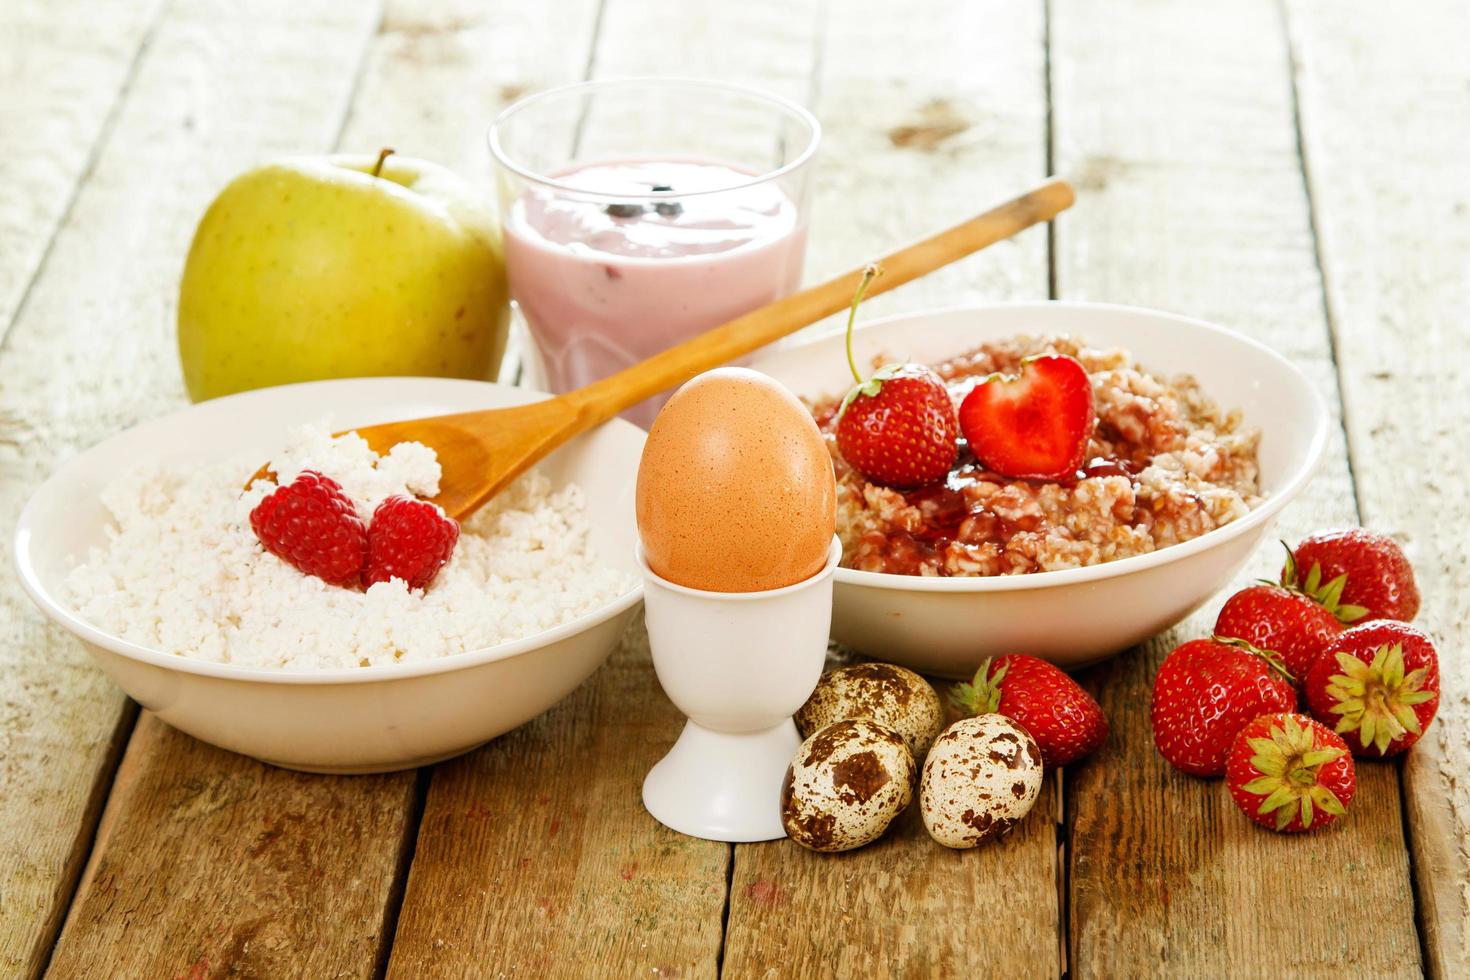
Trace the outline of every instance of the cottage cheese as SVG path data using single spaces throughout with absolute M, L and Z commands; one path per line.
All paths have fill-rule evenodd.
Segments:
M 101 496 L 114 521 L 107 546 L 93 550 L 68 578 L 81 616 L 129 641 L 171 654 L 211 662 L 300 671 L 423 661 L 532 636 L 603 606 L 634 586 L 631 576 L 599 564 L 588 541 L 588 522 L 582 492 L 574 483 L 554 491 L 545 476 L 532 472 L 503 492 L 465 524 L 453 556 L 425 591 L 411 591 L 397 578 L 360 592 L 337 587 L 303 574 L 264 550 L 249 527 L 248 514 L 276 484 L 259 480 L 242 495 L 239 478 L 254 462 L 235 460 L 218 464 L 149 466 L 123 476 Z M 436 495 L 441 471 L 433 450 L 417 443 L 402 443 L 381 459 L 355 434 L 333 439 L 325 428 L 297 430 L 271 467 L 287 483 L 305 468 L 325 473 L 340 483 L 366 521 L 384 498 L 400 493 Z

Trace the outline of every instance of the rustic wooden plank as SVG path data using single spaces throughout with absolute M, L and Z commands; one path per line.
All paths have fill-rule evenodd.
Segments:
M 897 7 L 872 0 L 853 1 L 830 7 L 814 108 L 824 124 L 825 138 L 818 165 L 808 279 L 816 282 L 1010 197 L 1041 178 L 1047 166 L 1042 2 L 924 0 Z M 864 318 L 977 301 L 1045 298 L 1047 294 L 1047 230 L 1036 228 L 895 291 L 863 303 Z M 788 342 L 841 329 L 846 319 L 838 315 Z
M 98 143 L 161 10 L 161 0 L 130 0 L 102 5 L 44 0 L 15 0 L 0 7 L 0 185 L 7 189 L 0 201 L 0 338 L 4 337 Z
M 0 537 L 7 542 L 23 501 L 60 459 L 132 422 L 177 406 L 183 399 L 173 340 L 173 307 L 179 269 L 195 222 L 220 184 L 260 155 L 326 145 L 339 125 L 358 54 L 375 17 L 371 9 L 292 2 L 190 4 L 171 10 L 136 68 L 131 86 L 0 352 Z M 49 627 L 21 593 L 10 562 L 0 562 L 0 788 L 0 970 L 26 974 L 44 963 L 93 834 L 95 819 L 133 715 L 125 700 L 65 634 Z M 88 929 L 73 929 L 62 953 L 79 957 L 88 943 Z M 199 840 L 170 840 L 170 856 L 181 856 Z M 163 941 L 141 924 L 132 935 L 139 942 Z
M 641 780 L 677 735 L 682 718 L 654 689 L 645 633 L 639 620 L 625 644 L 594 677 L 553 711 L 474 753 L 438 767 L 431 784 L 389 968 L 389 976 L 714 976 L 726 882 L 727 846 L 682 836 L 661 826 L 642 809 Z
M 1470 532 L 1470 507 L 1463 488 L 1470 475 L 1463 448 L 1470 421 L 1470 403 L 1463 395 L 1463 368 L 1470 360 L 1465 311 L 1470 304 L 1470 129 L 1470 65 L 1465 56 L 1470 9 L 1450 0 L 1392 7 L 1363 2 L 1336 4 L 1291 0 L 1286 6 L 1296 68 L 1305 159 L 1338 354 L 1359 505 L 1364 524 L 1390 531 L 1403 541 L 1414 561 L 1424 601 L 1419 624 L 1435 637 L 1442 661 L 1444 690 L 1437 722 L 1403 763 L 1403 781 L 1425 951 L 1432 974 L 1446 977 L 1470 975 L 1470 767 Z
M 347 778 L 314 777 L 255 762 L 195 740 L 145 712 L 128 747 L 98 831 L 97 844 L 51 964 L 49 976 L 370 976 L 383 948 L 385 918 L 410 838 L 414 780 L 401 774 Z
M 826 145 L 820 159 L 809 263 L 810 277 L 824 276 L 1004 197 L 1040 178 L 1047 168 L 1042 3 L 922 0 L 896 15 L 892 6 L 866 1 L 834 7 L 826 24 L 816 110 L 826 126 Z M 1029 818 L 1000 844 L 968 852 L 950 852 L 930 840 L 914 807 L 877 843 L 846 855 L 815 855 L 788 841 L 736 847 L 724 961 L 727 976 L 1056 976 L 1058 964 L 1057 784 L 1050 782 Z M 1039 228 L 865 306 L 865 315 L 976 301 L 1047 296 L 1047 233 Z M 978 926 L 977 910 L 1007 908 L 1019 927 L 999 929 Z
M 1140 2 L 1098 5 L 1060 0 L 1052 8 L 1053 111 L 1058 167 L 1079 182 L 1079 206 L 1057 226 L 1057 289 L 1061 298 L 1107 300 L 1173 309 L 1223 322 L 1271 345 L 1306 369 L 1334 407 L 1338 404 L 1308 210 L 1296 147 L 1285 43 L 1276 6 L 1265 0 L 1209 9 L 1196 4 Z M 1419 958 L 1395 773 L 1391 766 L 1360 765 L 1359 790 L 1350 817 L 1328 832 L 1292 838 L 1259 829 L 1237 813 L 1220 781 L 1200 781 L 1172 771 L 1153 748 L 1147 709 L 1153 674 L 1164 655 L 1181 640 L 1207 632 L 1224 594 L 1173 632 L 1092 672 L 1089 680 L 1114 723 L 1114 734 L 1098 759 L 1069 778 L 1071 946 L 1074 976 L 1219 975 L 1234 972 L 1286 975 L 1417 975 Z M 1278 528 L 1285 537 L 1355 518 L 1342 434 L 1335 433 L 1326 463 L 1302 501 L 1289 508 Z M 1277 554 L 1265 547 L 1238 583 L 1278 567 Z

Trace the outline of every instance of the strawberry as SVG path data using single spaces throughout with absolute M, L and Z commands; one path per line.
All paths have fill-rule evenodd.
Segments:
M 957 457 L 957 424 L 953 400 L 939 375 L 925 366 L 910 363 L 888 364 L 863 380 L 852 353 L 852 335 L 857 308 L 869 283 L 881 272 L 871 265 L 864 272 L 851 306 L 847 327 L 847 356 L 855 382 L 839 408 L 835 434 L 837 446 L 845 460 L 872 482 L 899 489 L 911 489 L 944 480 Z
M 364 587 L 393 578 L 403 579 L 412 590 L 426 588 L 451 556 L 459 535 L 459 525 L 434 504 L 398 494 L 385 500 L 375 510 L 369 531 L 367 563 L 361 574 Z
M 1279 653 L 1287 671 L 1295 678 L 1303 678 L 1312 662 L 1343 629 L 1335 614 L 1307 596 L 1275 585 L 1264 584 L 1249 587 L 1231 596 L 1220 611 L 1214 629 L 1214 635 L 1243 640 L 1255 647 Z
M 1066 673 L 1052 664 L 1032 656 L 1016 654 L 987 659 L 979 668 L 972 683 L 955 685 L 950 699 L 962 710 L 971 715 L 998 713 L 1019 723 L 1035 737 L 1047 767 L 1066 765 L 1095 751 L 1106 738 L 1110 726 L 1098 703 Z
M 1281 575 L 1282 583 L 1311 595 L 1330 609 L 1344 622 L 1371 619 L 1413 620 L 1420 608 L 1420 596 L 1411 565 L 1397 543 L 1387 536 L 1358 528 L 1316 533 L 1299 543 L 1294 552 L 1288 546 L 1288 557 Z
M 333 585 L 348 586 L 356 584 L 367 555 L 367 531 L 351 500 L 334 480 L 314 471 L 302 471 L 290 484 L 279 487 L 260 501 L 249 515 L 251 527 L 266 550 L 306 574 L 315 576 Z
M 1355 793 L 1356 783 L 1354 762 L 1342 738 L 1313 719 L 1301 714 L 1282 713 L 1261 715 L 1245 726 L 1235 739 L 1226 764 L 1226 782 L 1233 800 L 1254 822 L 1280 832 L 1293 833 L 1322 828 L 1344 814 Z
M 1341 733 L 1356 756 L 1383 757 L 1401 753 L 1414 744 L 1435 716 L 1439 700 L 1440 680 L 1437 654 L 1428 636 L 1413 627 L 1393 620 L 1380 620 L 1349 628 L 1316 660 L 1306 675 L 1304 690 L 1313 717 Z
M 1183 772 L 1200 776 L 1218 776 L 1224 772 L 1226 758 L 1235 737 L 1250 720 L 1263 713 L 1296 710 L 1298 697 L 1292 682 L 1272 652 L 1259 650 L 1240 640 L 1197 639 L 1184 643 L 1169 654 L 1156 675 L 1151 704 L 1151 719 L 1155 744 L 1166 761 Z
M 959 408 L 959 426 L 978 460 L 989 469 L 1007 477 L 1057 481 L 1074 479 L 1083 462 L 1096 421 L 1091 382 L 1084 367 L 1072 357 L 1046 353 L 1023 360 L 1020 376 L 992 375 L 970 391 Z

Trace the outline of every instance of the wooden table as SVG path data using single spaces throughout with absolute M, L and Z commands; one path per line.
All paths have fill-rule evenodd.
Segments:
M 660 0 L 364 0 L 5 0 L 0 18 L 0 538 L 37 482 L 73 451 L 184 402 L 173 342 L 173 306 L 182 257 L 202 208 L 232 174 L 271 154 L 392 146 L 482 176 L 485 121 L 522 92 L 591 75 L 683 73 L 731 77 L 807 101 L 826 123 L 808 273 L 817 279 L 1058 171 L 1074 178 L 1082 197 L 1062 220 L 872 303 L 869 314 L 978 300 L 1051 297 L 1134 303 L 1208 317 L 1266 342 L 1306 369 L 1342 420 L 1317 481 L 1281 522 L 1283 536 L 1357 520 L 1394 532 L 1414 557 L 1447 674 L 1440 719 L 1403 764 L 1366 764 L 1350 818 L 1306 839 L 1275 836 L 1240 819 L 1221 784 L 1178 776 L 1153 751 L 1145 710 L 1151 677 L 1165 651 L 1212 622 L 1218 599 L 1181 627 L 1084 675 L 1115 724 L 1102 753 L 1052 780 L 1030 818 L 1001 844 L 964 854 L 933 847 L 912 813 L 882 843 L 845 856 L 817 857 L 786 841 L 734 847 L 681 837 L 658 826 L 638 805 L 639 780 L 675 737 L 679 718 L 655 685 L 641 629 L 580 691 L 542 718 L 468 756 L 416 773 L 333 779 L 280 771 L 199 743 L 140 712 L 23 598 L 8 560 L 0 570 L 0 973 L 65 977 L 346 976 L 1025 976 L 1470 974 L 1470 528 L 1464 373 L 1470 362 L 1470 8 L 1458 0 L 1244 0 L 1210 5 L 1189 0 L 845 0 Z M 1279 556 L 1265 548 L 1240 580 L 1271 572 Z

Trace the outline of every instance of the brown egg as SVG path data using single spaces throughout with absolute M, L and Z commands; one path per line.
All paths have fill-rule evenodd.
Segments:
M 795 584 L 822 570 L 835 531 L 835 484 L 831 458 L 812 416 L 795 396 L 768 376 L 743 368 L 721 368 L 693 378 L 672 396 L 654 422 L 642 454 L 636 492 L 637 521 L 647 563 L 656 574 L 678 585 L 717 593 L 762 591 Z

